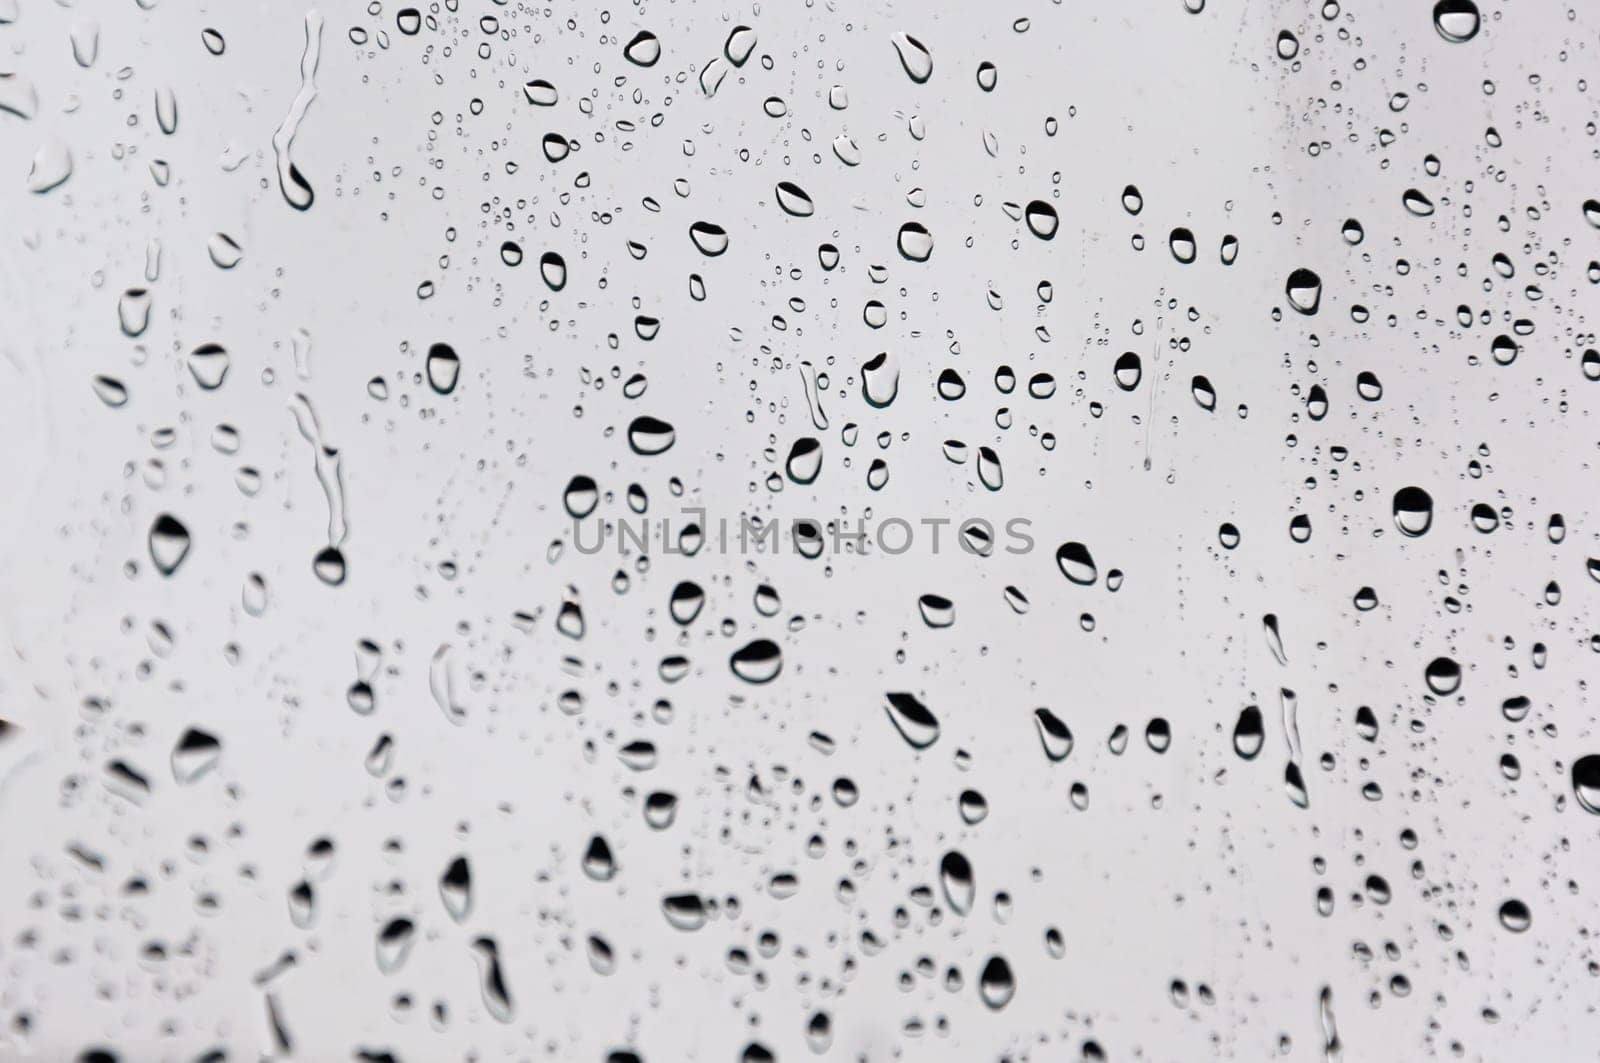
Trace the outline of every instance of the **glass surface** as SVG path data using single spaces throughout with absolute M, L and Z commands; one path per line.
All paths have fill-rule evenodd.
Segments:
M 52 1060 L 1059 1060 L 1593 1060 L 1599 1031 L 1600 745 L 1590 687 L 1600 676 L 1600 514 L 1596 508 L 1600 285 L 1600 10 L 1579 3 L 1176 0 L 961 3 L 332 4 L 0 1 L 0 1058 Z

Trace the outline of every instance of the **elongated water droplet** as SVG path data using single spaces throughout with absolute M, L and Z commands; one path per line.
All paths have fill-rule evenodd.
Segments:
M 430 387 L 438 395 L 450 395 L 455 389 L 460 375 L 460 359 L 451 345 L 442 342 L 431 344 L 425 359 L 425 374 Z
M 1233 730 L 1232 740 L 1235 752 L 1242 760 L 1251 761 L 1260 753 L 1265 743 L 1264 720 L 1260 709 L 1254 705 L 1248 705 L 1240 713 Z
M 933 715 L 920 700 L 910 693 L 891 692 L 885 695 L 885 711 L 896 730 L 913 749 L 920 750 L 928 748 L 938 740 L 941 726 Z
M 493 938 L 485 936 L 474 940 L 470 946 L 478 966 L 480 989 L 485 1008 L 494 1020 L 503 1024 L 512 1022 L 515 1014 L 515 1009 L 500 959 L 498 947 Z
M 451 919 L 458 924 L 465 922 L 472 910 L 472 878 L 469 862 L 465 856 L 457 856 L 446 868 L 442 874 L 439 883 L 441 900 Z
M 1409 537 L 1418 537 L 1426 533 L 1432 525 L 1433 503 L 1430 495 L 1420 487 L 1408 486 L 1397 491 L 1393 498 L 1393 514 L 1396 525 L 1403 534 Z
M 318 11 L 310 10 L 305 17 L 305 43 L 300 62 L 301 85 L 284 119 L 272 136 L 271 141 L 275 156 L 280 191 L 287 203 L 296 210 L 304 211 L 310 208 L 314 200 L 314 191 L 291 159 L 291 150 L 300 125 L 317 94 L 315 78 L 320 57 L 320 42 L 324 19 Z
M 1074 738 L 1068 726 L 1048 708 L 1040 707 L 1034 711 L 1034 723 L 1043 749 L 1048 760 L 1053 763 L 1065 760 L 1070 754 L 1074 745 Z
M 904 32 L 898 32 L 892 36 L 892 42 L 904 70 L 914 83 L 922 84 L 928 81 L 933 71 L 933 59 L 930 52 L 920 41 Z
M 783 662 L 781 650 L 777 644 L 768 639 L 761 638 L 751 641 L 730 656 L 730 668 L 736 676 L 752 684 L 765 684 L 777 678 L 781 671 Z
M 148 535 L 148 549 L 157 569 L 164 577 L 173 575 L 188 555 L 191 543 L 189 531 L 182 522 L 170 514 L 162 513 L 154 520 Z
M 815 206 L 809 194 L 792 181 L 781 181 L 776 185 L 775 194 L 780 208 L 790 216 L 800 218 L 810 217 L 815 212 Z
M 965 856 L 958 851 L 952 850 L 944 855 L 940 864 L 940 883 L 947 901 L 954 912 L 964 916 L 971 912 L 975 894 L 975 881 L 971 865 Z

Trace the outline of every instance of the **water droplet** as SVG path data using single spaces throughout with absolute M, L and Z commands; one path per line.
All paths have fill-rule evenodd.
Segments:
M 1406 190 L 1402 197 L 1403 204 L 1407 211 L 1414 216 L 1421 217 L 1431 216 L 1435 209 L 1433 202 L 1425 195 L 1415 188 Z
M 300 125 L 317 94 L 315 78 L 319 61 L 323 16 L 313 9 L 305 15 L 305 45 L 300 64 L 301 84 L 288 112 L 271 139 L 275 157 L 280 191 L 287 203 L 296 210 L 304 211 L 310 208 L 314 200 L 312 188 L 292 161 L 291 150 Z
M 1248 705 L 1241 711 L 1234 727 L 1232 739 L 1235 752 L 1242 760 L 1251 761 L 1260 753 L 1264 745 L 1265 739 L 1263 715 L 1256 705 Z
M 899 362 L 888 352 L 881 352 L 862 365 L 862 393 L 869 406 L 880 409 L 889 406 L 897 397 L 900 378 Z
M 822 444 L 813 437 L 801 437 L 795 441 L 791 447 L 785 466 L 786 472 L 790 479 L 797 484 L 806 485 L 814 482 L 820 473 L 823 457 Z
M 1480 29 L 1480 13 L 1473 0 L 1438 0 L 1433 9 L 1433 19 L 1436 30 L 1442 38 L 1451 43 L 1464 43 L 1474 38 Z
M 559 95 L 557 89 L 551 82 L 541 79 L 533 79 L 526 82 L 523 87 L 523 95 L 527 102 L 533 106 L 546 107 L 554 107 L 559 101 Z
M 1035 726 L 1047 759 L 1053 763 L 1063 761 L 1071 753 L 1074 743 L 1072 733 L 1065 723 L 1048 708 L 1040 707 L 1035 710 L 1034 715 Z
M 500 960 L 498 946 L 492 937 L 479 937 L 472 942 L 471 949 L 478 966 L 480 988 L 485 1007 L 494 1020 L 503 1024 L 511 1022 L 516 1013 Z
M 1462 683 L 1462 671 L 1458 663 L 1450 658 L 1441 656 L 1434 659 L 1426 666 L 1424 674 L 1426 685 L 1433 694 L 1440 696 L 1450 696 L 1457 692 Z
M 460 372 L 460 360 L 451 345 L 440 342 L 430 345 L 425 361 L 425 374 L 428 382 L 433 391 L 441 396 L 451 394 L 456 388 Z
M 1319 308 L 1322 291 L 1322 283 L 1320 277 L 1314 272 L 1305 268 L 1297 268 L 1288 277 L 1285 288 L 1287 298 L 1292 308 L 1301 314 L 1310 315 L 1316 314 Z
M 661 902 L 663 912 L 669 924 L 676 929 L 683 931 L 694 931 L 703 927 L 707 920 L 707 912 L 704 900 L 698 894 L 688 893 L 665 896 Z
M 415 941 L 415 923 L 406 917 L 397 917 L 388 921 L 380 930 L 375 942 L 376 961 L 379 971 L 385 975 L 395 973 L 403 966 Z
M 680 581 L 674 588 L 669 599 L 669 612 L 674 622 L 682 626 L 688 626 L 699 614 L 706 603 L 706 595 L 700 585 L 691 580 Z
M 934 244 L 932 236 L 924 226 L 916 222 L 907 222 L 900 227 L 897 238 L 897 247 L 902 257 L 908 261 L 917 262 L 927 262 L 931 256 Z
M 989 1008 L 997 1011 L 1004 1008 L 1013 998 L 1016 986 L 1014 976 L 1010 967 L 1005 959 L 997 955 L 989 958 L 982 970 L 979 982 L 980 997 Z
M 893 35 L 892 42 L 904 70 L 914 83 L 922 84 L 928 81 L 933 71 L 933 60 L 930 52 L 920 41 L 902 31 Z
M 472 911 L 472 878 L 469 863 L 465 856 L 458 856 L 450 863 L 442 874 L 439 883 L 441 900 L 452 921 L 458 924 L 464 923 Z
M 312 567 L 314 573 L 320 581 L 329 586 L 338 586 L 344 582 L 347 572 L 346 560 L 341 550 L 337 546 L 330 545 L 319 550 L 313 559 Z
M 1418 537 L 1426 533 L 1431 526 L 1433 514 L 1433 503 L 1430 495 L 1420 487 L 1408 486 L 1396 492 L 1393 499 L 1393 514 L 1396 525 L 1403 534 L 1409 537 Z
M 217 232 L 209 239 L 207 245 L 208 256 L 216 267 L 226 270 L 234 268 L 242 260 L 243 252 L 239 245 L 227 234 Z
M 1032 200 L 1026 206 L 1024 216 L 1028 228 L 1036 237 L 1047 241 L 1053 239 L 1058 229 L 1059 223 L 1058 214 L 1053 206 L 1043 200 Z
M 173 748 L 170 758 L 171 768 L 175 781 L 181 785 L 193 785 L 219 764 L 223 745 L 214 735 L 196 728 L 187 728 Z
M 923 703 L 910 693 L 892 692 L 885 695 L 885 711 L 896 730 L 907 743 L 915 750 L 927 749 L 937 741 L 940 733 L 939 723 Z
M 164 576 L 172 576 L 188 555 L 191 543 L 189 531 L 182 522 L 172 515 L 164 513 L 159 515 L 153 523 L 148 534 L 148 548 L 157 570 Z
M 143 334 L 148 326 L 153 301 L 150 292 L 144 288 L 129 288 L 123 292 L 118 302 L 118 315 L 119 325 L 123 333 L 132 339 Z
M 628 444 L 635 453 L 642 456 L 654 456 L 664 453 L 675 444 L 675 430 L 672 425 L 655 417 L 643 415 L 633 419 L 627 430 Z
M 1503 927 L 1514 933 L 1522 933 L 1527 931 L 1531 926 L 1532 919 L 1530 910 L 1524 902 L 1514 898 L 1503 901 L 1498 910 L 1498 918 Z
M 1118 387 L 1125 392 L 1134 390 L 1139 384 L 1142 378 L 1142 360 L 1135 352 L 1126 352 L 1117 359 L 1113 369 L 1113 377 Z
M 793 217 L 810 217 L 814 212 L 815 208 L 811 197 L 797 185 L 789 181 L 781 181 L 776 185 L 775 194 L 780 208 L 787 214 Z
M 1186 227 L 1176 227 L 1169 233 L 1169 248 L 1175 260 L 1182 264 L 1189 264 L 1195 261 L 1197 253 L 1197 248 L 1194 234 Z
M 566 510 L 574 519 L 582 519 L 594 511 L 599 502 L 599 493 L 597 485 L 591 477 L 580 474 L 571 478 L 563 494 L 563 503 Z
M 64 142 L 57 140 L 50 140 L 40 147 L 33 156 L 26 184 L 28 191 L 43 195 L 64 184 L 73 174 L 73 159 L 70 151 Z
M 782 669 L 783 662 L 781 650 L 777 644 L 768 639 L 761 638 L 751 641 L 731 655 L 729 664 L 734 674 L 745 681 L 754 684 L 764 684 L 776 679 Z
M 540 270 L 541 278 L 550 290 L 558 292 L 565 287 L 567 280 L 567 268 L 564 259 L 557 253 L 550 250 L 542 254 L 540 261 Z
M 650 31 L 639 31 L 628 43 L 623 50 L 624 57 L 630 62 L 638 66 L 646 68 L 653 66 L 660 60 L 662 49 L 659 39 Z
M 1573 763 L 1571 769 L 1571 781 L 1575 797 L 1580 807 L 1592 814 L 1600 815 L 1600 755 L 1589 754 L 1577 758 Z
M 1097 580 L 1097 568 L 1087 547 L 1080 542 L 1069 541 L 1058 547 L 1055 557 L 1059 568 L 1069 581 L 1080 586 L 1090 586 Z

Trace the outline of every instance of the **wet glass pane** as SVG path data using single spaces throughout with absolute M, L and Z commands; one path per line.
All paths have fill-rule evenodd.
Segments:
M 1059 2 L 539 4 L 469 0 L 292 5 L 0 0 L 0 1059 L 153 1061 L 1382 1060 L 1592 1059 L 1600 850 L 1600 515 L 1594 502 L 1600 418 L 1600 192 L 1595 9 L 1504 0 Z

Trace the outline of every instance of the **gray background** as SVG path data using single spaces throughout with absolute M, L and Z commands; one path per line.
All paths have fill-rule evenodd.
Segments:
M 1593 13 L 1488 0 L 1474 41 L 1443 41 L 1425 3 L 1269 4 L 1020 4 L 516 7 L 472 1 L 403 37 L 391 6 L 324 5 L 319 88 L 293 150 L 318 199 L 300 214 L 278 194 L 270 139 L 298 90 L 305 12 L 277 5 L 19 3 L 0 55 L 39 98 L 33 119 L 0 113 L 0 432 L 8 458 L 0 517 L 0 716 L 18 728 L 0 743 L 0 1056 L 54 1060 L 102 1043 L 135 1060 L 270 1056 L 268 993 L 305 1060 L 385 1047 L 408 1059 L 593 1059 L 628 1044 L 649 1060 L 733 1060 L 752 1039 L 793 1060 L 813 1011 L 834 1016 L 833 1059 L 1074 1059 L 1091 1038 L 1113 1059 L 1323 1058 L 1317 994 L 1329 986 L 1346 1059 L 1594 1059 L 1596 826 L 1570 798 L 1569 763 L 1600 748 L 1591 720 L 1594 390 L 1579 370 L 1600 240 L 1580 206 L 1596 193 Z M 636 481 L 658 516 L 690 503 L 727 517 L 1027 517 L 1038 549 L 981 559 L 952 548 L 867 557 L 579 555 L 560 494 L 577 473 L 595 477 L 612 521 Z M 310 569 L 327 536 L 327 506 L 289 402 L 307 395 L 345 477 L 350 580 L 330 589 Z M 907 899 L 956 847 L 974 864 L 979 902 L 964 918 Z M 915 754 L 884 719 L 885 691 L 915 691 L 942 722 L 939 743 Z M 1285 796 L 1278 688 L 1296 690 L 1310 809 Z M 517 1013 L 502 1024 L 483 1006 L 470 941 L 495 937 Z M 141 281 L 151 240 L 161 245 L 150 329 L 136 342 L 118 332 L 117 296 Z M 756 54 L 707 100 L 695 78 L 737 22 L 756 29 Z M 287 898 L 319 837 L 335 842 L 309 931 L 291 924 Z M 161 511 L 183 519 L 194 546 L 171 579 L 150 566 L 145 534 Z M 181 786 L 167 754 L 189 726 L 223 740 L 216 771 Z M 730 674 L 727 655 L 756 636 L 782 644 L 783 675 L 756 688 Z M 668 926 L 659 899 L 685 890 L 740 903 L 692 934 Z M 476 909 L 459 927 L 439 904 L 437 875 L 460 853 L 472 860 Z M 993 494 L 939 452 L 949 437 L 999 451 L 1007 485 Z M 897 402 L 877 411 L 860 399 L 859 365 L 884 349 L 904 367 Z M 372 940 L 398 914 L 418 923 L 418 942 L 399 973 L 379 974 Z M 1409 483 L 1432 492 L 1434 528 L 1417 540 L 1395 531 L 1390 497 Z M 1324 278 L 1322 312 L 1274 319 L 1289 271 L 1306 265 Z M 766 488 L 795 437 L 824 442 L 818 483 Z M 74 175 L 43 196 L 27 191 L 29 160 L 51 141 L 71 148 Z M 361 638 L 382 647 L 373 716 L 346 707 Z M 674 423 L 677 445 L 655 459 L 629 452 L 625 426 L 642 413 Z M 1016 999 L 997 1013 L 978 1000 L 977 973 L 996 952 L 1017 972 Z M 1268 744 L 1253 764 L 1234 757 L 1228 734 L 1245 703 L 1264 709 Z M 441 398 L 422 379 L 424 353 L 441 340 L 462 357 L 460 386 Z M 1046 762 L 1030 717 L 1043 704 L 1078 737 L 1065 763 Z M 430 694 L 430 660 L 445 643 L 465 723 L 452 725 Z M 185 356 L 210 340 L 232 353 L 223 388 L 198 390 Z M 829 372 L 828 432 L 808 426 L 799 361 Z M 1428 702 L 1421 670 L 1439 654 L 1463 663 L 1461 697 Z M 1089 545 L 1103 580 L 1074 587 L 1052 559 L 1064 539 Z M 1002 209 L 1040 197 L 1060 211 L 1060 234 L 1044 243 Z M 998 365 L 1057 377 L 1051 400 L 994 391 Z M 707 609 L 681 633 L 665 607 L 677 580 L 704 585 Z M 902 30 L 929 46 L 934 77 L 914 85 L 889 43 Z M 1514 366 L 1494 366 L 1488 343 L 1517 317 L 1536 322 Z M 899 259 L 894 233 L 914 219 L 935 235 L 929 263 Z M 575 644 L 554 627 L 565 587 L 581 596 L 588 634 Z M 617 856 L 612 882 L 585 877 L 580 855 L 598 832 Z M 686 234 L 702 218 L 731 233 L 729 253 L 704 260 Z M 680 798 L 674 826 L 649 830 L 640 799 L 657 788 Z M 152 780 L 138 804 L 105 783 L 117 757 Z M 639 28 L 661 37 L 659 65 L 631 67 L 620 51 Z M 924 592 L 956 601 L 956 625 L 930 631 L 916 613 Z M 816 215 L 787 218 L 773 200 L 780 179 L 809 191 Z M 636 775 L 615 752 L 639 737 L 657 743 L 660 764 Z M 536 274 L 543 249 L 566 256 L 570 284 L 551 295 Z M 1146 360 L 1139 389 L 1119 392 L 1110 365 L 1129 348 Z M 95 64 L 72 62 L 71 26 L 99 23 Z M 1528 933 L 1507 933 L 1494 913 L 1511 896 L 1534 912 Z M 988 820 L 964 826 L 955 796 L 970 787 L 989 798 Z M 179 105 L 177 133 L 156 128 L 153 95 L 169 85 Z M 558 86 L 558 107 L 528 107 L 520 84 L 539 76 Z M 590 933 L 611 942 L 617 971 L 597 975 L 584 955 Z M 90 387 L 96 373 L 121 379 L 131 400 L 109 410 Z M 965 399 L 941 402 L 932 383 L 947 365 L 967 378 Z M 226 273 L 205 252 L 219 230 L 245 250 Z M 1492 536 L 1471 530 L 1475 502 L 1512 511 Z M 380 732 L 396 743 L 386 777 L 362 767 Z M 557 166 L 538 147 L 553 130 L 582 144 Z M 1196 233 L 1198 261 L 1174 262 L 1167 231 Z M 1155 715 L 1175 732 L 1163 757 L 1140 738 Z M 270 588 L 264 616 L 241 605 L 249 573 Z M 1187 393 L 1197 372 L 1220 393 L 1209 415 Z M 1261 631 L 1277 614 L 1289 664 L 1275 662 Z M 1320 382 L 1332 409 L 1312 424 L 1302 396 Z M 846 169 L 828 146 L 846 131 L 863 163 Z M 295 330 L 311 335 L 310 377 L 295 373 Z M 288 949 L 299 962 L 262 986 L 251 980 Z M 1400 205 L 1413 186 L 1439 207 L 1424 220 Z M 1355 397 L 1360 370 L 1383 379 L 1381 403 Z M 763 581 L 783 596 L 777 618 L 752 607 Z M 1378 715 L 1376 743 L 1356 737 L 1357 705 Z M 1368 874 L 1391 883 L 1390 904 L 1362 900 Z M 693 663 L 676 685 L 656 669 L 673 652 Z M 1534 704 L 1520 725 L 1498 711 L 1516 693 Z M 839 775 L 861 790 L 850 809 L 829 796 Z M 1293 64 L 1273 53 L 1281 29 L 1302 42 Z M 237 455 L 212 446 L 219 423 L 240 433 Z M 780 871 L 800 876 L 789 900 L 766 891 Z M 890 310 L 881 331 L 861 322 L 868 298 Z M 652 343 L 633 334 L 639 312 L 663 321 Z M 731 947 L 749 949 L 758 978 L 726 963 Z M 883 492 L 865 483 L 874 456 L 891 468 Z M 234 484 L 242 464 L 263 477 L 254 498 Z M 817 267 L 822 240 L 843 251 L 835 273 Z M 1137 219 L 1118 205 L 1129 182 L 1145 197 Z M 976 86 L 979 60 L 998 65 L 996 92 Z M 1217 547 L 1222 520 L 1242 529 L 1237 551 Z M 1120 758 L 1105 743 L 1118 722 L 1133 732 Z M 1363 615 L 1350 602 L 1365 584 L 1383 604 Z M 513 271 L 497 251 L 511 237 L 527 255 Z M 1300 512 L 1315 528 L 1303 546 L 1286 533 Z M 557 711 L 565 690 L 585 695 L 582 716 Z M 1366 227 L 1360 248 L 1339 237 L 1347 216 Z M 1231 268 L 1216 253 L 1225 232 L 1242 244 Z M 222 57 L 202 48 L 202 26 L 226 36 Z M 1019 616 L 1001 598 L 1010 584 L 1033 603 Z M 1461 303 L 1495 322 L 1459 327 Z

